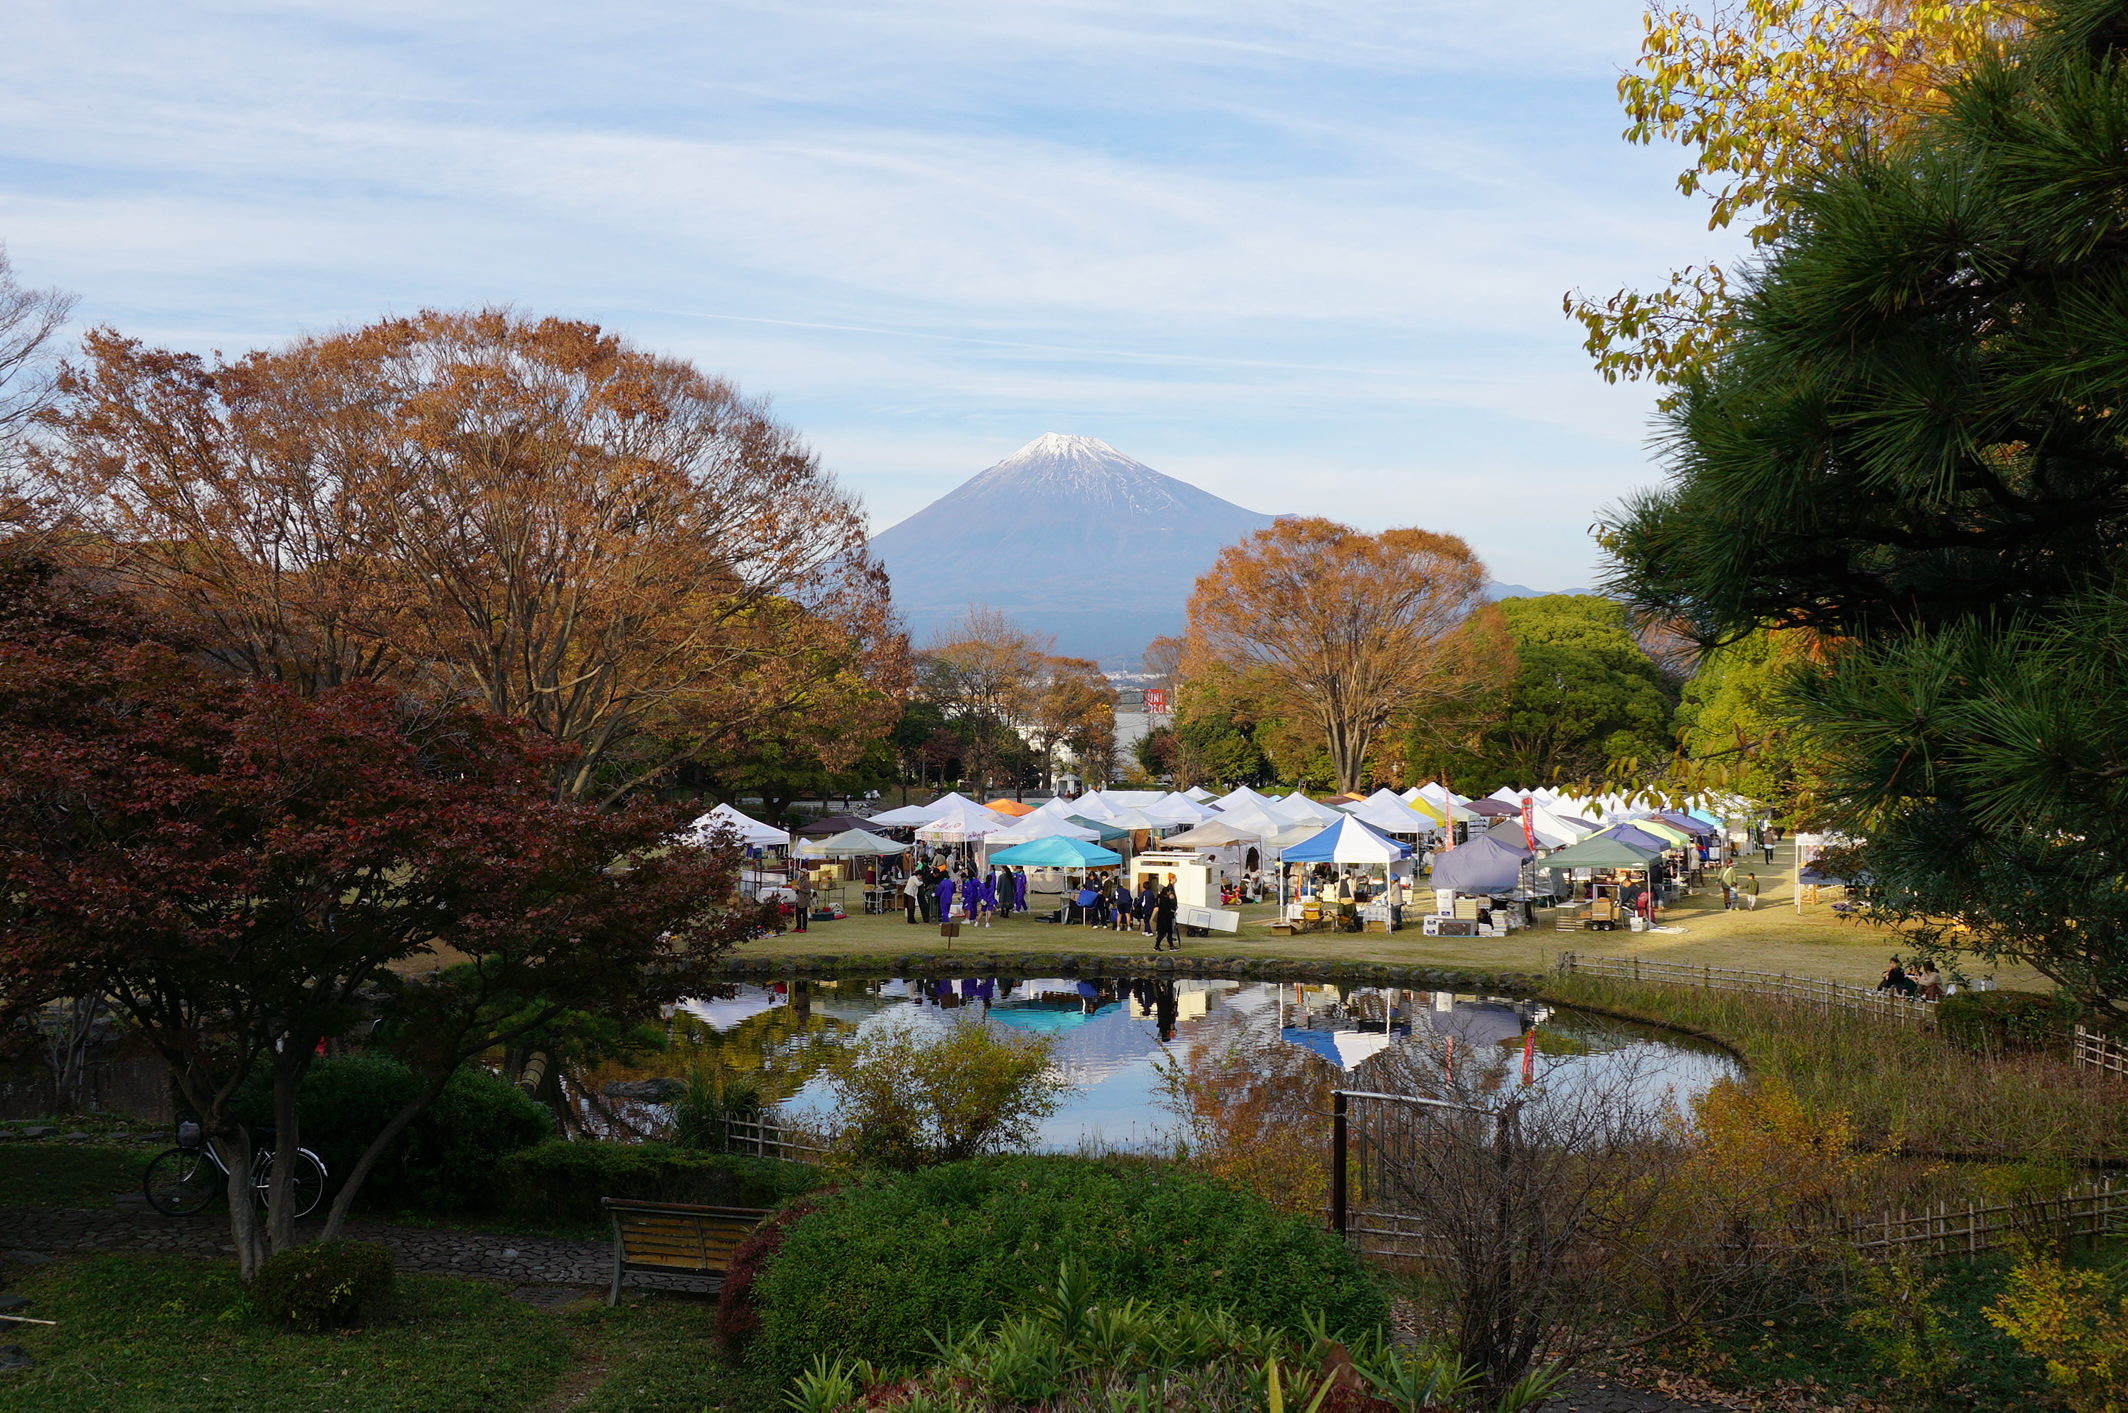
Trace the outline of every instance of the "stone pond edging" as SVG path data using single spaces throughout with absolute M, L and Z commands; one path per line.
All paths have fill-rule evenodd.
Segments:
M 1544 982 L 1542 974 L 1528 972 L 1487 972 L 1354 961 L 1220 956 L 1207 953 L 1121 955 L 1064 951 L 1000 954 L 973 950 L 896 953 L 783 955 L 772 957 L 726 957 L 722 974 L 733 980 L 829 979 L 887 974 L 904 977 L 941 975 L 1130 977 L 1153 976 L 1448 989 L 1492 993 L 1534 993 Z

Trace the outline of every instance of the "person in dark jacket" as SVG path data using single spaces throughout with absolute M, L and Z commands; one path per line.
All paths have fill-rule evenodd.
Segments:
M 1134 916 L 1144 936 L 1154 936 L 1153 919 L 1158 892 L 1154 879 L 1149 875 L 1143 880 L 1134 905 Z
M 1156 895 L 1154 907 L 1155 937 L 1155 950 L 1179 950 L 1179 938 L 1175 927 L 1179 904 L 1172 874 L 1168 876 Z

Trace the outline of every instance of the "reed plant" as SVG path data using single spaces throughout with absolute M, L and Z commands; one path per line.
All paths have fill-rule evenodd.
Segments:
M 2047 1051 L 1981 1053 L 1950 1043 L 1923 1027 L 1750 993 L 1566 974 L 1550 981 L 1546 994 L 1560 1004 L 1582 1004 L 1652 1023 L 1685 1027 L 1717 1039 L 1738 1053 L 1755 1075 L 1780 1079 L 1811 1109 L 1848 1114 L 1861 1143 L 1918 1158 L 1969 1159 L 2071 1169 L 2128 1160 L 2128 1085 Z

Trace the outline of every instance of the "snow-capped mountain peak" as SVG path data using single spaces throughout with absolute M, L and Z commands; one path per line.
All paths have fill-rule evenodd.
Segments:
M 917 639 L 979 602 L 1007 610 L 1032 629 L 1056 634 L 1061 651 L 1113 661 L 1131 658 L 1155 634 L 1176 632 L 1190 587 L 1223 547 L 1271 523 L 1273 517 L 1246 510 L 1187 482 L 1162 474 L 1097 438 L 1049 431 L 871 541 L 893 577 L 895 598 Z

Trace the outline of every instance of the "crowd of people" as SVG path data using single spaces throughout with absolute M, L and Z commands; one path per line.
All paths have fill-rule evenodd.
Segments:
M 900 886 L 907 923 L 960 922 L 987 927 L 998 917 L 1028 910 L 1028 881 L 1025 870 L 994 865 L 980 874 L 972 865 L 962 864 L 957 871 L 946 861 L 925 860 L 907 875 Z

